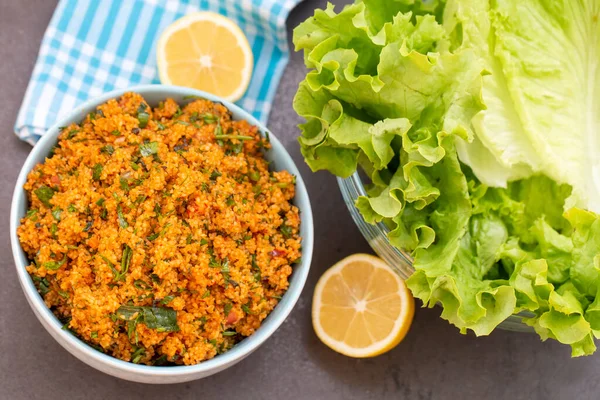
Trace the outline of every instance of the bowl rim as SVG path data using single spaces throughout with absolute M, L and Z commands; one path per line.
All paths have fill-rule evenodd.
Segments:
M 402 279 L 408 279 L 414 273 L 413 258 L 409 253 L 392 245 L 389 241 L 388 236 L 390 229 L 382 222 L 377 222 L 373 224 L 366 222 L 363 216 L 356 207 L 355 202 L 359 197 L 367 196 L 367 192 L 363 183 L 360 173 L 356 170 L 353 174 L 346 178 L 337 177 L 338 186 L 348 210 L 355 224 L 369 245 L 376 254 L 387 262 L 391 269 L 395 271 Z
M 236 105 L 217 96 L 195 89 L 171 85 L 149 84 L 151 85 L 139 85 L 111 91 L 89 100 L 80 105 L 59 120 L 43 135 L 30 152 L 19 173 L 13 193 L 10 212 L 10 236 L 12 253 L 22 289 L 33 310 L 48 331 L 63 346 L 61 339 L 73 346 L 74 351 L 118 371 L 149 377 L 156 376 L 178 377 L 198 375 L 222 370 L 244 358 L 261 345 L 279 328 L 291 312 L 300 296 L 307 279 L 313 254 L 314 237 L 313 216 L 307 190 L 296 164 L 283 145 L 269 129 L 248 112 Z M 20 224 L 19 207 L 27 200 L 23 186 L 29 173 L 37 163 L 36 159 L 44 146 L 56 140 L 60 131 L 59 127 L 65 126 L 75 119 L 76 115 L 87 109 L 93 108 L 111 99 L 119 97 L 127 92 L 135 92 L 145 96 L 149 94 L 164 95 L 165 99 L 171 96 L 198 96 L 214 102 L 220 102 L 232 112 L 260 129 L 261 133 L 267 133 L 274 148 L 285 158 L 289 159 L 288 171 L 296 176 L 296 205 L 303 203 L 301 210 L 302 238 L 302 256 L 300 264 L 294 268 L 294 272 L 300 274 L 292 282 L 281 300 L 253 334 L 245 338 L 228 351 L 198 364 L 186 366 L 152 366 L 136 364 L 118 359 L 98 351 L 70 332 L 62 329 L 62 324 L 44 303 L 24 265 L 18 259 L 22 251 L 16 230 Z M 283 308 L 280 313 L 272 315 L 279 308 Z

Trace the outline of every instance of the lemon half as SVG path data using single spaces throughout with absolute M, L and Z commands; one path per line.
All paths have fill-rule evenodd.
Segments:
M 316 285 L 313 298 L 312 315 L 314 330 L 321 341 L 336 352 L 352 357 L 361 358 L 377 356 L 390 350 L 400 343 L 407 333 L 412 322 L 414 311 L 414 298 L 404 283 L 382 259 L 366 254 L 355 254 L 340 261 L 325 272 Z
M 170 84 L 194 88 L 208 92 L 230 101 L 237 101 L 243 96 L 249 85 L 253 68 L 253 57 L 251 48 L 246 37 L 239 27 L 231 20 L 219 14 L 211 12 L 198 12 L 186 16 L 176 21 L 164 30 L 158 42 L 157 53 L 157 61 L 160 79 L 163 84 Z

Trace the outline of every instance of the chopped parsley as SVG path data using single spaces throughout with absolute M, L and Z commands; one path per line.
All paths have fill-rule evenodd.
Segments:
M 134 204 L 138 205 L 144 202 L 147 197 L 146 195 L 139 195 L 134 202 Z
M 145 350 L 143 347 L 139 347 L 135 349 L 131 356 L 131 362 L 135 364 L 138 364 L 141 360 L 141 359 L 145 354 Z
M 204 100 L 204 98 L 196 95 L 187 95 L 182 98 L 185 100 L 196 99 L 196 100 L 200 99 L 198 100 Z
M 224 306 L 224 313 L 225 317 L 227 317 L 231 311 L 233 307 L 234 306 L 230 303 L 226 303 Z
M 116 318 L 120 320 L 129 321 L 135 321 L 135 324 L 140 323 L 144 324 L 150 329 L 154 329 L 159 332 L 169 332 L 178 331 L 179 327 L 177 324 L 177 314 L 175 310 L 169 308 L 122 305 L 119 308 L 116 313 Z
M 53 223 L 50 228 L 50 232 L 52 237 L 55 239 L 57 238 L 58 228 L 57 224 Z
M 249 179 L 255 182 L 259 181 L 260 177 L 260 173 L 257 171 L 253 171 L 249 173 Z
M 37 216 L 35 215 L 39 212 L 38 211 L 37 209 L 29 209 L 26 214 L 26 218 L 30 219 L 35 222 L 36 220 L 37 222 Z
M 121 189 L 126 192 L 128 192 L 130 189 L 129 183 L 128 179 L 124 178 L 125 177 L 120 177 L 120 181 L 119 179 Z
M 70 131 L 69 132 L 67 136 L 67 138 L 68 140 L 73 138 L 76 134 L 80 132 L 80 130 L 76 129 L 74 129 Z
M 61 219 L 61 217 L 62 209 L 58 208 L 54 208 L 51 213 L 53 217 L 56 221 L 60 221 Z
M 216 123 L 218 121 L 218 117 L 213 114 L 207 113 L 201 116 L 204 122 L 208 124 Z
M 38 189 L 34 190 L 34 192 L 37 197 L 46 207 L 51 208 L 52 205 L 51 205 L 50 201 L 56 192 L 55 190 L 45 185 L 41 185 Z
M 102 164 L 98 163 L 94 165 L 92 169 L 93 172 L 92 177 L 94 181 L 99 181 L 103 170 L 103 168 Z
M 251 266 L 253 273 L 254 278 L 256 282 L 260 282 L 262 278 L 261 276 L 261 272 L 260 268 L 257 263 L 255 254 L 252 254 L 251 259 Z
M 115 150 L 113 146 L 111 145 L 107 145 L 105 146 L 104 146 L 100 149 L 101 153 L 106 153 L 104 154 L 112 155 L 113 154 Z
M 147 290 L 152 290 L 152 286 L 148 283 L 140 279 L 134 281 L 134 286 L 139 289 L 149 291 Z
M 50 285 L 49 281 L 45 278 L 41 278 L 37 276 L 33 276 L 33 279 L 35 283 L 37 283 L 38 290 L 43 297 L 46 294 L 50 291 Z
M 113 278 L 115 282 L 118 281 L 123 280 L 127 272 L 128 272 L 133 253 L 133 251 L 128 245 L 124 245 L 121 262 L 121 268 L 119 272 L 113 263 L 106 257 L 102 255 L 98 255 L 109 265 L 113 274 Z
M 242 135 L 224 134 L 223 134 L 221 129 L 219 129 L 221 125 L 218 125 L 216 130 L 215 131 L 215 138 L 219 140 L 228 140 L 235 139 L 241 141 L 248 140 L 252 140 L 255 138 L 254 137 Z M 242 150 L 239 150 L 236 154 L 240 152 Z
M 241 308 L 244 312 L 245 313 L 251 315 L 253 314 L 249 307 L 249 303 L 247 304 L 243 304 L 241 307 Z
M 51 270 L 57 270 L 63 265 L 64 265 L 67 259 L 67 255 L 65 254 L 63 257 L 63 259 L 59 261 L 50 261 L 43 263 L 43 265 L 46 269 Z
M 223 137 L 228 135 L 223 135 L 223 130 L 221 125 L 220 122 L 219 122 L 215 128 L 214 134 L 215 132 L 215 138 L 219 140 L 220 139 L 226 139 Z
M 146 110 L 148 106 L 144 103 L 141 103 L 137 111 L 137 116 L 139 123 L 139 127 L 142 128 L 142 129 L 146 127 L 149 121 L 150 117 Z
M 147 237 L 148 241 L 152 241 L 163 235 L 166 231 L 171 225 L 170 222 L 163 227 L 161 231 L 155 233 Z
M 156 154 L 158 153 L 158 142 L 147 142 L 149 143 L 144 143 L 140 144 L 139 148 L 140 150 L 140 154 L 144 157 Z
M 281 233 L 286 239 L 291 237 L 292 236 L 293 228 L 285 224 L 282 224 L 279 229 Z
M 125 218 L 124 217 L 122 210 L 121 205 L 118 205 L 117 210 L 117 214 L 119 226 L 124 229 L 128 227 L 129 226 Z

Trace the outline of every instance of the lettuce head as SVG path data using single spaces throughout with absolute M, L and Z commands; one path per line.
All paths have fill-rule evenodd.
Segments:
M 362 169 L 369 177 L 368 195 L 358 199 L 356 206 L 369 223 L 383 222 L 390 228 L 389 239 L 393 245 L 412 254 L 415 273 L 406 281 L 413 293 L 428 306 L 442 305 L 442 316 L 463 331 L 486 336 L 508 317 L 516 313 L 545 340 L 549 338 L 570 345 L 573 357 L 595 352 L 594 336 L 600 332 L 600 217 L 600 158 L 596 155 L 600 142 L 600 0 L 360 0 L 336 12 L 331 4 L 294 29 L 294 47 L 303 51 L 308 73 L 294 98 L 294 108 L 304 119 L 299 140 L 304 159 L 313 170 L 326 170 L 345 178 Z

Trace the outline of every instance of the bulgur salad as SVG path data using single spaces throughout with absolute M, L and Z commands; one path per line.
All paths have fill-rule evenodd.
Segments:
M 270 171 L 262 150 L 270 148 L 268 137 L 262 137 L 257 128 L 246 121 L 233 121 L 226 106 L 198 98 L 181 107 L 171 98 L 153 108 L 138 94 L 128 93 L 100 106 L 80 123 L 63 128 L 56 146 L 50 155 L 30 172 L 25 187 L 30 207 L 17 230 L 21 245 L 31 261 L 27 269 L 46 304 L 71 332 L 100 351 L 126 361 L 151 365 L 197 364 L 227 350 L 257 329 L 288 288 L 292 265 L 300 260 L 299 211 L 292 203 L 295 191 L 295 177 L 286 171 Z

